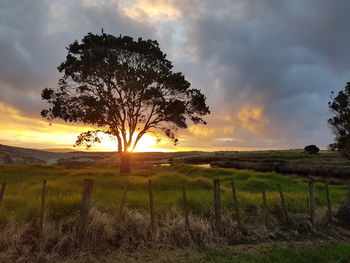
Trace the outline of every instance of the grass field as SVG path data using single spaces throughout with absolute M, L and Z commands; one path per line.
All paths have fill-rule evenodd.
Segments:
M 208 214 L 212 213 L 213 196 L 212 179 L 220 178 L 222 182 L 222 204 L 223 210 L 228 212 L 233 211 L 232 196 L 229 183 L 234 179 L 238 192 L 238 197 L 242 206 L 243 214 L 255 215 L 261 204 L 261 185 L 265 184 L 267 189 L 268 207 L 272 213 L 280 213 L 280 204 L 277 184 L 281 184 L 286 195 L 288 209 L 292 212 L 307 212 L 307 182 L 303 179 L 293 178 L 273 173 L 265 173 L 242 170 L 215 168 L 204 168 L 187 165 L 177 165 L 166 167 L 156 167 L 143 170 L 134 170 L 128 177 L 119 175 L 116 167 L 110 166 L 100 167 L 94 166 L 68 169 L 52 165 L 1 165 L 0 170 L 0 183 L 5 180 L 8 184 L 0 210 L 2 219 L 26 220 L 37 216 L 39 212 L 41 185 L 43 179 L 48 179 L 47 198 L 48 216 L 54 218 L 61 218 L 77 210 L 80 201 L 82 189 L 82 182 L 84 178 L 91 178 L 95 180 L 94 190 L 92 199 L 94 205 L 104 211 L 114 211 L 118 206 L 123 185 L 126 180 L 130 181 L 129 191 L 127 195 L 127 205 L 129 209 L 135 209 L 144 211 L 148 210 L 148 179 L 152 179 L 156 212 L 160 214 L 173 210 L 181 209 L 182 183 L 186 182 L 188 201 L 191 213 L 198 214 Z M 316 182 L 315 186 L 316 204 L 318 210 L 324 210 L 326 205 L 324 185 Z M 331 185 L 330 188 L 332 201 L 335 205 L 345 196 L 348 189 L 347 186 Z

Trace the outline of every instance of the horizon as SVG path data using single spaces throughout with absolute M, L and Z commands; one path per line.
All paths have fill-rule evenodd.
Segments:
M 243 148 L 238 150 L 236 149 L 213 149 L 207 150 L 199 149 L 185 149 L 173 151 L 166 149 L 155 148 L 151 148 L 147 151 L 135 151 L 132 153 L 165 153 L 198 152 L 210 153 L 221 152 L 236 152 L 240 153 L 247 152 L 284 152 L 295 151 L 299 152 L 305 150 L 302 148 L 281 148 L 277 149 L 263 148 Z M 28 147 L 17 145 L 6 145 L 0 143 L 0 146 L 5 146 L 21 148 L 25 149 L 32 150 L 59 152 L 63 153 L 66 152 L 79 152 L 102 153 L 109 153 L 113 152 L 118 153 L 118 151 L 111 149 L 93 149 L 95 148 L 86 149 L 82 148 L 78 149 L 76 147 L 68 148 L 61 147 L 51 148 L 42 148 Z M 320 151 L 325 152 L 332 152 L 328 149 L 320 149 Z

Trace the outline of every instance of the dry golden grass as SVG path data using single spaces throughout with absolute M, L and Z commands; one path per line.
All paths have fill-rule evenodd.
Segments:
M 3 230 L 0 234 L 0 261 L 7 262 L 52 262 L 66 258 L 73 258 L 77 255 L 85 255 L 90 258 L 102 257 L 107 254 L 117 251 L 124 254 L 135 254 L 149 251 L 187 249 L 198 250 L 203 250 L 226 247 L 230 245 L 246 243 L 257 243 L 269 241 L 284 240 L 294 241 L 299 240 L 343 240 L 350 235 L 350 231 L 334 225 L 330 228 L 326 223 L 325 218 L 319 217 L 318 222 L 318 230 L 310 225 L 307 215 L 291 215 L 291 223 L 287 224 L 282 220 L 270 215 L 268 227 L 266 227 L 261 214 L 246 219 L 243 226 L 238 226 L 231 214 L 223 213 L 223 229 L 221 235 L 215 228 L 213 218 L 190 214 L 190 230 L 185 227 L 184 218 L 181 212 L 173 211 L 157 217 L 156 222 L 156 228 L 152 231 L 148 214 L 133 210 L 127 210 L 122 220 L 114 213 L 105 213 L 94 207 L 91 211 L 84 238 L 79 242 L 76 234 L 78 214 L 55 221 L 46 221 L 43 236 L 39 235 L 36 222 L 9 222 L 0 226 Z

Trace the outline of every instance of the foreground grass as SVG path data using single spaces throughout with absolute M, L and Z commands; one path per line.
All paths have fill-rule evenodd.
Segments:
M 239 250 L 232 248 L 202 251 L 183 250 L 152 252 L 144 255 L 142 254 L 137 255 L 113 254 L 101 259 L 102 258 L 96 258 L 82 257 L 78 259 L 63 261 L 59 263 L 73 263 L 92 262 L 109 263 L 114 262 L 118 259 L 123 262 L 160 262 L 205 263 L 228 263 L 232 262 L 237 263 L 315 263 L 343 263 L 350 262 L 350 243 L 344 244 L 330 244 L 318 246 L 313 248 L 301 249 L 294 246 L 282 247 L 284 246 L 274 246 L 263 249 L 259 251 L 252 251 L 248 252 L 251 247 L 247 246 Z
M 245 263 L 314 263 L 312 262 L 323 263 L 350 262 L 350 244 L 343 244 L 339 245 L 325 245 L 317 248 L 309 249 L 299 249 L 292 247 L 283 248 L 275 246 L 267 250 L 266 252 L 256 255 L 236 256 L 233 252 L 227 251 L 213 251 L 205 253 L 205 255 L 199 259 L 191 262 L 219 262 L 224 263 L 228 262 Z
M 0 170 L 0 183 L 5 180 L 8 184 L 5 195 L 0 207 L 0 216 L 7 219 L 26 220 L 37 216 L 39 212 L 41 185 L 43 179 L 48 179 L 47 199 L 48 215 L 53 218 L 61 218 L 77 210 L 79 205 L 82 189 L 82 179 L 91 178 L 95 180 L 93 199 L 93 204 L 103 210 L 110 211 L 115 211 L 118 206 L 123 186 L 126 180 L 130 181 L 129 191 L 127 195 L 127 207 L 134 209 L 148 211 L 148 179 L 152 179 L 156 210 L 158 214 L 171 210 L 177 210 L 181 208 L 182 184 L 186 183 L 187 193 L 190 211 L 196 214 L 210 214 L 212 210 L 213 199 L 212 184 L 212 179 L 221 178 L 222 204 L 223 210 L 228 212 L 233 211 L 230 183 L 233 179 L 237 187 L 239 200 L 243 209 L 243 214 L 256 214 L 261 204 L 261 185 L 265 184 L 267 188 L 268 207 L 271 212 L 280 213 L 280 205 L 277 184 L 281 184 L 285 192 L 288 209 L 292 212 L 307 212 L 307 182 L 303 179 L 292 178 L 275 173 L 264 173 L 245 170 L 214 168 L 207 169 L 188 165 L 178 165 L 167 167 L 156 167 L 143 170 L 134 170 L 128 177 L 119 175 L 116 167 L 100 167 L 94 166 L 82 168 L 68 169 L 52 165 L 1 165 Z M 326 201 L 323 184 L 315 183 L 316 206 L 320 211 L 325 209 Z M 345 195 L 348 190 L 346 186 L 332 185 L 330 187 L 332 202 L 336 205 Z

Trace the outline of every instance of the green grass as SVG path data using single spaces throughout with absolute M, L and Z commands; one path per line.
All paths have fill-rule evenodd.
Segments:
M 315 263 L 313 262 L 322 263 L 343 263 L 350 262 L 350 244 L 336 244 L 332 245 L 325 245 L 311 249 L 298 249 L 292 246 L 285 248 L 275 246 L 260 254 L 256 255 L 237 256 L 232 252 L 228 250 L 220 250 L 205 252 L 201 258 L 197 260 L 191 260 L 191 262 L 205 262 L 226 263 L 230 262 L 241 263 Z
M 279 212 L 280 206 L 277 184 L 281 184 L 285 192 L 288 209 L 292 212 L 307 212 L 307 184 L 305 180 L 293 178 L 274 173 L 266 173 L 243 170 L 215 168 L 202 168 L 189 165 L 178 165 L 167 167 L 157 167 L 145 170 L 134 170 L 128 177 L 119 175 L 116 167 L 91 167 L 72 169 L 68 169 L 52 165 L 0 165 L 0 182 L 6 181 L 8 184 L 3 201 L 0 206 L 0 217 L 5 218 L 11 218 L 17 220 L 27 220 L 38 215 L 42 180 L 47 178 L 47 203 L 49 215 L 54 218 L 60 218 L 75 212 L 79 206 L 84 178 L 91 178 L 95 180 L 94 190 L 92 198 L 93 204 L 106 211 L 114 211 L 118 206 L 123 185 L 126 180 L 130 181 L 129 191 L 127 195 L 127 204 L 129 208 L 148 211 L 148 179 L 152 179 L 156 212 L 160 214 L 170 210 L 176 210 L 181 207 L 182 183 L 186 182 L 187 195 L 191 213 L 206 214 L 212 213 L 213 196 L 212 179 L 221 178 L 222 200 L 222 206 L 225 211 L 232 211 L 232 196 L 229 183 L 234 179 L 238 192 L 238 197 L 243 208 L 243 214 L 258 210 L 261 204 L 261 184 L 265 184 L 267 188 L 268 207 L 271 212 Z M 320 210 L 326 209 L 326 201 L 323 184 L 315 183 L 316 206 Z M 346 195 L 347 187 L 338 185 L 330 186 L 332 202 L 336 204 Z

